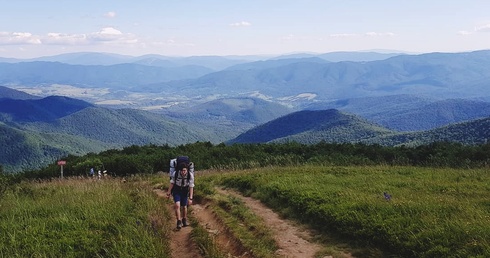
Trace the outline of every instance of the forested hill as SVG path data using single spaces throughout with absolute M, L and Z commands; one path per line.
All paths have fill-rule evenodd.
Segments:
M 415 147 L 424 144 L 435 142 L 453 142 L 468 145 L 479 145 L 488 143 L 490 139 L 490 116 L 489 118 L 479 119 L 450 125 L 430 130 L 424 131 L 405 133 L 400 133 L 389 135 L 384 135 L 365 140 L 362 142 L 369 144 L 380 144 L 390 146 L 402 145 Z
M 52 96 L 40 99 L 20 99 L 0 98 L 0 114 L 8 118 L 4 119 L 13 122 L 27 122 L 48 121 L 52 121 L 74 113 L 88 107 L 93 107 L 94 105 L 84 101 L 76 99 L 60 96 Z
M 393 133 L 391 131 L 357 116 L 339 111 L 334 109 L 328 110 L 311 110 L 299 111 L 279 118 L 254 128 L 227 142 L 230 143 L 262 143 L 276 141 L 280 142 L 291 141 L 295 141 L 303 143 L 314 143 L 322 141 L 333 142 L 355 142 L 364 139 L 386 134 Z
M 199 141 L 206 141 L 217 136 L 203 128 L 192 128 L 188 124 L 170 119 L 161 115 L 139 110 L 126 109 L 116 110 L 94 107 L 89 107 L 56 120 L 16 123 L 9 122 L 9 124 L 0 122 L 0 128 L 3 132 L 0 136 L 0 145 L 9 147 L 0 149 L 0 163 L 5 167 L 6 171 L 17 171 L 28 169 L 38 168 L 65 155 L 81 155 L 91 152 L 99 152 L 104 150 L 134 145 L 156 144 L 161 145 L 175 145 Z
M 26 93 L 22 91 L 20 91 L 3 86 L 0 86 L 0 100 L 1 98 L 18 99 L 38 99 L 41 97 L 34 96 Z
M 483 118 L 490 117 L 490 102 L 476 99 L 446 99 L 440 100 L 420 96 L 408 95 L 393 95 L 385 96 L 344 99 L 327 102 L 316 102 L 309 105 L 304 109 L 311 110 L 317 110 L 336 109 L 361 116 L 369 121 L 377 123 L 389 129 L 400 131 L 420 131 L 433 129 L 451 124 L 470 121 Z
M 254 128 L 229 141 L 228 143 L 256 143 L 279 142 L 297 142 L 305 144 L 313 144 L 321 142 L 356 143 L 379 144 L 389 146 L 405 145 L 410 146 L 416 146 L 441 141 L 456 142 L 464 144 L 479 144 L 486 143 L 490 138 L 490 118 L 479 119 L 450 125 L 430 130 L 414 132 L 402 132 L 392 131 L 354 115 L 333 109 L 329 110 L 301 111 L 290 114 Z

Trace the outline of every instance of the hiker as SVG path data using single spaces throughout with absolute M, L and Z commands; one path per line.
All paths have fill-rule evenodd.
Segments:
M 90 177 L 93 178 L 94 174 L 94 170 L 93 166 L 90 170 Z
M 170 168 L 169 172 L 170 178 L 170 185 L 168 189 L 167 196 L 168 198 L 173 197 L 175 213 L 177 221 L 177 230 L 178 230 L 189 225 L 187 219 L 187 206 L 192 204 L 193 197 L 194 179 L 194 166 L 192 162 L 190 162 L 187 156 L 183 157 L 179 157 L 170 161 Z

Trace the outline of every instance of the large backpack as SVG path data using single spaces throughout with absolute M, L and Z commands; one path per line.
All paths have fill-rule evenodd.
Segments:
M 172 175 L 175 183 L 177 180 L 178 172 L 183 168 L 184 164 L 189 170 L 187 174 L 187 181 L 189 181 L 191 172 L 193 172 L 193 165 L 188 156 L 179 156 L 176 158 L 171 160 L 170 162 L 170 166 L 169 175 L 172 180 Z

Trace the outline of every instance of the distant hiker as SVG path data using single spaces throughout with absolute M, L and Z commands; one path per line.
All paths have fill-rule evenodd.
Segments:
M 167 197 L 173 196 L 175 213 L 177 221 L 177 230 L 181 230 L 181 227 L 185 227 L 189 225 L 187 219 L 187 206 L 192 204 L 193 197 L 194 179 L 194 164 L 190 162 L 188 156 L 180 156 L 175 159 L 172 159 L 170 162 L 169 177 L 170 175 L 170 185 L 167 193 Z M 182 213 L 180 212 L 182 207 Z
M 98 170 L 98 178 L 100 181 L 101 178 L 101 174 L 102 176 L 101 170 Z
M 94 168 L 91 168 L 90 171 L 90 177 L 93 177 L 94 175 Z

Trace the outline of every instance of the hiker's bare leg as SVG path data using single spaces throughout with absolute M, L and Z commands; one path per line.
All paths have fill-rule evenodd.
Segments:
M 187 205 L 185 206 L 183 206 L 183 214 L 182 218 L 187 218 Z
M 175 213 L 177 220 L 181 220 L 180 204 L 180 202 L 175 202 Z

